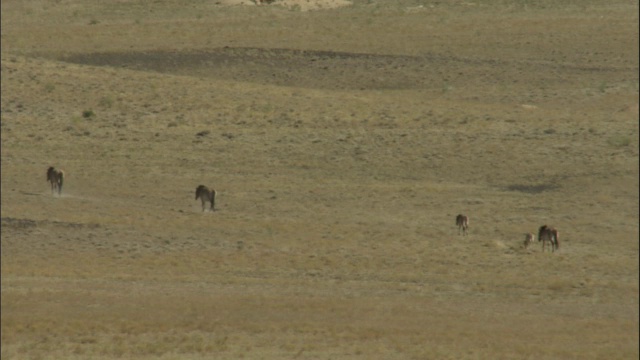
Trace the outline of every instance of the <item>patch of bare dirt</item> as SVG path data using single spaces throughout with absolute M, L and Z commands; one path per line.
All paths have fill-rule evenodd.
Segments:
M 347 0 L 220 0 L 216 2 L 224 6 L 234 6 L 241 5 L 256 6 L 254 5 L 263 6 L 281 6 L 293 10 L 302 11 L 325 10 L 338 8 L 352 5 L 352 2 Z

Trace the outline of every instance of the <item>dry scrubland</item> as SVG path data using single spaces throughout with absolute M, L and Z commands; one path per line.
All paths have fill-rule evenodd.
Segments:
M 5 0 L 2 6 L 2 359 L 280 359 L 638 359 L 638 1 L 473 1 L 357 1 L 352 4 L 287 1 L 286 6 L 202 1 L 39 1 Z M 524 236 L 545 222 L 561 230 L 561 251 L 543 254 L 539 242 L 524 250 Z M 218 211 L 202 213 L 193 191 L 201 183 L 218 189 Z M 59 166 L 68 173 L 62 197 L 51 196 L 44 174 L 48 165 Z M 458 237 L 453 218 L 461 212 L 470 216 L 470 236 Z

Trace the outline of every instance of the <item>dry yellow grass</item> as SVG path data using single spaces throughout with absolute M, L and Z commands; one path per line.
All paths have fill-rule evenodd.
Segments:
M 558 5 L 555 1 L 443 2 L 404 0 L 396 2 L 355 1 L 354 5 L 318 11 L 312 5 L 260 6 L 240 2 L 122 1 L 10 1 L 2 1 L 2 183 L 2 357 L 10 359 L 283 359 L 632 359 L 638 357 L 638 169 L 638 4 L 624 1 Z M 522 236 L 547 222 L 561 230 L 560 252 L 543 254 L 539 242 L 524 250 Z M 193 191 L 201 183 L 218 189 L 217 212 L 202 213 Z M 51 196 L 44 172 L 50 164 L 65 170 L 66 179 L 62 197 Z M 458 236 L 454 219 L 459 212 L 470 216 L 469 237 Z

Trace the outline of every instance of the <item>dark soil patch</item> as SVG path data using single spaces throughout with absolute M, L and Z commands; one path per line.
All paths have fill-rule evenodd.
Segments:
M 431 54 L 422 56 L 393 55 L 287 49 L 243 48 L 226 47 L 202 51 L 157 51 L 94 53 L 72 55 L 60 59 L 67 62 L 97 66 L 123 67 L 138 70 L 276 85 L 312 88 L 357 90 L 386 89 L 426 89 L 446 91 L 452 87 L 465 87 L 470 83 L 493 84 L 513 81 L 514 76 L 525 71 L 531 71 L 531 67 L 540 68 L 540 78 L 534 81 L 546 85 L 557 80 L 553 74 L 559 71 L 577 76 L 589 73 L 614 70 L 553 65 L 545 63 L 508 62 L 489 59 L 473 59 Z
M 507 186 L 507 190 L 511 191 L 515 191 L 532 194 L 538 194 L 547 191 L 551 191 L 555 190 L 559 188 L 559 186 L 555 184 L 547 184 L 531 185 L 515 184 Z
M 425 70 L 427 63 L 421 58 L 401 56 L 362 54 L 322 51 L 311 51 L 280 49 L 236 48 L 226 47 L 207 51 L 187 52 L 153 51 L 149 52 L 125 52 L 80 54 L 65 58 L 67 62 L 100 66 L 124 67 L 137 70 L 148 70 L 157 72 L 207 77 L 238 81 L 262 83 L 283 86 L 294 86 L 312 88 L 351 89 L 391 89 L 420 88 L 437 80 L 433 73 Z

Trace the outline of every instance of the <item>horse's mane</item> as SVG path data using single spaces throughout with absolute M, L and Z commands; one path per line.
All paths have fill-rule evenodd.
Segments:
M 542 236 L 542 233 L 549 227 L 546 225 L 544 225 L 539 228 L 538 237 L 538 241 L 540 241 Z
M 52 175 L 55 170 L 55 168 L 51 166 L 50 166 L 47 171 L 47 180 L 51 180 L 52 179 Z
M 204 190 L 208 190 L 206 186 L 202 185 L 199 185 L 196 190 L 196 195 L 195 199 L 197 200 L 201 195 L 201 192 Z

